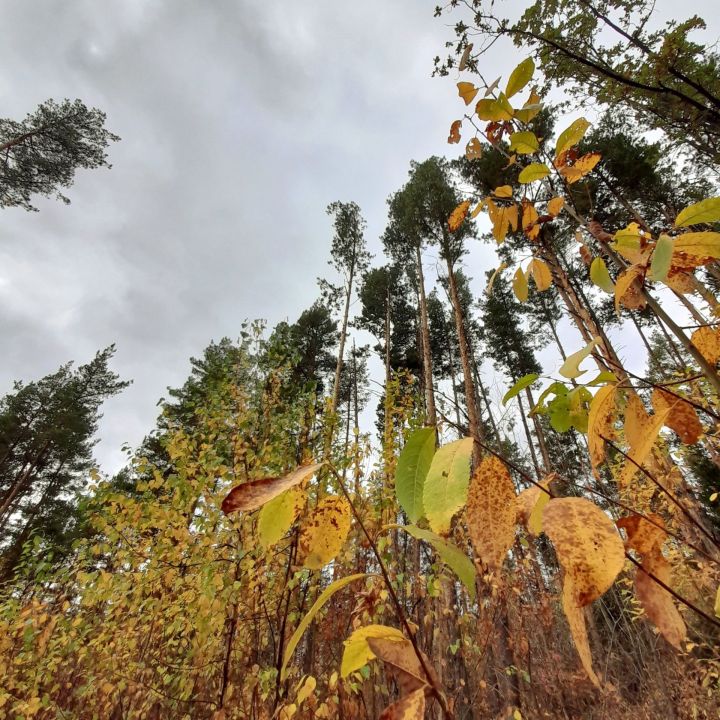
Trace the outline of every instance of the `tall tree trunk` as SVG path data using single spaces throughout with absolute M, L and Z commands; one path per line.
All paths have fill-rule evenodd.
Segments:
M 341 373 L 344 361 L 344 351 L 346 340 L 350 306 L 352 295 L 354 276 L 354 269 L 350 270 L 346 291 L 345 304 L 339 342 L 338 356 L 335 373 L 332 398 L 331 403 L 331 410 L 333 414 L 337 411 L 339 396 L 340 381 Z
M 480 461 L 482 453 L 478 440 L 484 440 L 480 423 L 475 399 L 476 395 L 472 374 L 472 361 L 465 326 L 462 308 L 457 288 L 455 275 L 451 261 L 447 258 L 448 283 L 455 322 L 456 331 L 458 339 L 461 366 L 463 371 L 465 395 L 470 434 L 475 440 L 473 448 L 473 464 L 477 465 Z
M 527 422 L 526 415 L 521 395 L 517 395 L 517 402 L 519 407 L 521 420 L 524 430 L 533 465 L 538 479 L 542 477 L 543 473 L 540 465 L 538 459 L 534 445 L 533 439 Z
M 537 414 L 533 414 L 531 416 L 535 433 L 542 458 L 545 472 L 550 472 L 552 468 L 546 442 L 545 438 L 545 434 Z M 525 392 L 529 405 L 531 411 L 535 406 L 535 402 L 530 387 L 525 387 Z
M 422 345 L 423 369 L 425 392 L 427 422 L 429 426 L 437 427 L 437 417 L 434 393 L 429 323 L 423 273 L 421 253 L 419 243 L 416 247 L 416 268 L 418 280 L 420 318 Z

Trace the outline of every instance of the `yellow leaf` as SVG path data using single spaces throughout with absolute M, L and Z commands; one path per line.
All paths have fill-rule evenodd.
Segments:
M 579 118 L 572 123 L 567 129 L 562 132 L 558 138 L 556 145 L 556 157 L 567 151 L 581 140 L 590 126 L 590 123 L 584 118 Z
M 475 87 L 473 83 L 467 82 L 458 82 L 457 85 L 459 95 L 464 101 L 466 105 L 470 104 L 478 93 L 478 88 Z
M 468 160 L 479 159 L 482 155 L 482 145 L 478 138 L 474 136 L 468 143 L 466 147 L 465 155 Z
M 498 99 L 494 99 L 486 98 L 479 101 L 476 106 L 476 112 L 480 120 L 492 122 L 497 122 L 506 121 L 512 119 L 514 111 L 507 99 L 505 95 L 501 93 Z
M 369 638 L 380 638 L 402 642 L 406 640 L 401 631 L 395 628 L 381 625 L 370 625 L 355 630 L 348 639 L 344 640 L 344 648 L 340 674 L 344 678 L 354 671 L 358 670 L 375 657 L 367 642 Z
M 605 441 L 603 437 L 612 440 L 614 436 L 614 424 L 616 409 L 616 385 L 610 384 L 599 389 L 591 401 L 588 420 L 588 442 L 591 464 L 594 470 L 605 461 Z
M 600 338 L 596 337 L 582 349 L 568 356 L 558 372 L 563 376 L 569 379 L 573 379 L 578 377 L 586 372 L 585 370 L 580 370 L 579 366 L 581 362 L 587 358 L 593 350 L 600 342 Z
M 327 496 L 320 501 L 316 507 L 303 522 L 299 538 L 299 547 L 300 555 L 303 559 L 303 566 L 310 569 L 320 569 L 337 555 L 341 550 L 349 531 L 351 523 L 351 513 L 349 505 L 345 499 L 337 496 Z
M 692 333 L 691 338 L 691 342 L 711 365 L 715 365 L 720 359 L 720 327 L 702 327 Z
M 490 295 L 492 291 L 492 287 L 496 278 L 501 271 L 507 267 L 507 264 L 503 261 L 500 266 L 495 270 L 489 280 L 487 285 L 485 289 L 485 294 Z
M 567 575 L 572 581 L 574 596 L 581 607 L 588 605 L 606 592 L 611 586 L 622 569 L 625 561 L 624 545 L 612 521 L 598 506 L 584 498 L 567 497 L 550 499 L 543 512 L 543 529 L 553 543 L 559 560 Z
M 540 483 L 540 487 L 535 485 L 525 489 L 518 494 L 516 500 L 516 522 L 525 526 L 529 533 L 535 535 L 539 535 L 542 531 L 542 515 L 545 506 L 550 499 L 549 492 L 545 492 L 540 488 L 549 489 L 550 478 L 547 478 Z
M 716 616 L 720 618 L 720 587 L 719 585 L 716 595 L 714 610 Z
M 468 437 L 446 444 L 436 451 L 426 478 L 423 490 L 423 504 L 428 522 L 432 531 L 441 535 L 448 533 L 453 516 L 466 502 L 468 485 L 470 478 L 470 463 L 473 445 L 473 439 Z
M 683 253 L 694 257 L 707 258 L 720 258 L 720 233 L 714 232 L 689 232 L 676 237 L 674 242 L 673 255 Z
M 513 279 L 512 285 L 514 293 L 517 299 L 522 303 L 526 302 L 528 295 L 528 284 L 526 275 L 520 267 L 518 267 L 514 276 Z
M 590 679 L 599 687 L 599 681 L 592 668 L 592 661 L 582 609 L 605 593 L 613 583 L 623 567 L 625 558 L 623 543 L 612 522 L 600 508 L 584 498 L 552 498 L 546 506 L 543 515 L 543 529 L 554 545 L 559 561 L 565 571 L 563 591 L 563 606 L 579 656 Z
M 642 568 L 636 569 L 635 584 L 636 595 L 647 615 L 669 643 L 678 649 L 682 648 L 682 641 L 686 639 L 686 626 L 675 605 L 672 595 L 649 576 L 653 575 L 667 586 L 671 586 L 671 566 L 662 554 L 662 547 L 667 535 L 657 525 L 664 527 L 661 516 L 654 514 L 648 515 L 656 525 L 637 515 L 620 519 L 616 525 L 625 529 L 628 535 L 627 546 L 636 550 L 642 557 Z
M 298 707 L 313 693 L 316 687 L 316 679 L 312 676 L 308 676 L 298 691 L 296 698 L 296 702 Z
M 384 709 L 377 720 L 422 720 L 425 718 L 426 702 L 424 689 L 419 689 L 401 698 Z
M 503 198 L 512 198 L 512 187 L 509 185 L 503 185 L 505 186 L 500 186 L 494 189 L 493 193 L 496 197 Z
M 624 425 L 626 435 L 630 440 L 631 448 L 628 454 L 630 459 L 626 459 L 622 472 L 618 480 L 618 485 L 622 488 L 626 488 L 638 470 L 638 466 L 642 466 L 650 454 L 662 427 L 665 423 L 669 409 L 649 416 L 642 417 L 642 413 L 626 414 Z
M 448 225 L 450 232 L 456 232 L 464 221 L 468 213 L 471 201 L 467 200 L 460 203 L 452 212 L 448 220 Z
M 512 72 L 508 80 L 505 93 L 508 99 L 520 91 L 529 83 L 535 70 L 535 66 L 532 58 L 527 58 L 520 63 Z
M 277 496 L 311 476 L 324 464 L 322 462 L 317 464 L 304 466 L 283 477 L 273 477 L 250 481 L 234 487 L 222 502 L 222 510 L 226 514 L 240 510 L 247 511 L 257 509 Z
M 599 679 L 594 671 L 592 664 L 592 658 L 583 609 L 578 603 L 571 579 L 565 578 L 562 596 L 562 605 L 574 643 L 583 667 L 592 683 L 597 687 L 601 687 Z
M 529 131 L 520 131 L 512 133 L 509 137 L 509 148 L 519 154 L 531 154 L 537 152 L 539 148 L 539 143 L 537 138 L 533 132 Z
M 606 265 L 603 259 L 599 257 L 593 259 L 590 268 L 590 278 L 593 283 L 604 291 L 612 294 L 615 290 L 615 285 L 610 276 Z
M 535 282 L 536 286 L 539 291 L 544 291 L 550 288 L 552 284 L 552 274 L 547 264 L 542 260 L 534 257 L 530 264 L 529 270 Z
M 683 227 L 692 225 L 717 222 L 720 221 L 720 197 L 714 197 L 702 201 L 689 206 L 679 213 L 675 220 L 675 227 Z
M 565 203 L 564 197 L 554 197 L 548 202 L 547 207 L 548 214 L 549 214 L 555 217 L 559 214 L 563 207 Z
M 519 183 L 524 184 L 530 183 L 542 179 L 550 174 L 550 170 L 546 164 L 542 163 L 532 163 L 527 166 L 519 173 L 518 180 Z
M 684 400 L 656 387 L 652 393 L 652 402 L 654 410 L 658 413 L 669 410 L 666 420 L 666 426 L 676 432 L 683 443 L 688 444 L 693 444 L 697 442 L 703 431 L 702 425 L 694 407 Z
M 294 487 L 267 503 L 261 510 L 258 516 L 258 539 L 261 547 L 267 548 L 276 543 L 284 536 L 297 518 L 306 500 L 306 493 L 300 488 Z
M 473 475 L 470 485 L 466 513 L 466 524 L 476 554 L 485 566 L 491 570 L 500 568 L 506 554 L 514 542 L 516 513 L 516 494 L 514 485 L 507 468 L 497 457 L 491 455 L 483 458 Z
M 527 102 L 523 106 L 522 108 L 515 111 L 515 117 L 520 123 L 529 124 L 539 113 L 542 109 L 542 105 L 540 102 L 540 98 L 535 89 L 533 89 Z
M 524 203 L 523 207 L 522 224 L 523 230 L 530 239 L 536 238 L 540 231 L 540 226 L 536 224 L 539 216 L 533 205 L 529 203 Z
M 632 265 L 618 275 L 615 287 L 615 305 L 616 313 L 620 316 L 620 303 L 631 309 L 639 309 L 645 306 L 645 302 L 642 290 L 642 281 L 644 269 L 641 265 Z
M 562 166 L 559 168 L 560 172 L 566 179 L 569 184 L 573 184 L 581 179 L 591 172 L 601 159 L 600 153 L 589 153 L 579 158 L 572 166 Z
M 368 577 L 366 573 L 360 573 L 340 578 L 327 586 L 319 596 L 311 608 L 303 618 L 288 642 L 284 652 L 284 659 L 280 674 L 281 680 L 285 680 L 287 666 L 300 640 L 312 621 L 323 606 L 331 596 L 354 581 Z M 331 681 L 330 685 L 332 685 L 332 676 Z

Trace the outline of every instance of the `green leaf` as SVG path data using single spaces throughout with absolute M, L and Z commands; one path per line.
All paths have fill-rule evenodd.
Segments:
M 550 174 L 550 170 L 546 164 L 542 163 L 532 163 L 524 168 L 519 174 L 518 179 L 519 183 L 524 184 L 530 183 L 543 178 Z
M 606 292 L 613 294 L 615 290 L 615 286 L 609 274 L 606 264 L 602 258 L 597 257 L 591 262 L 590 273 L 590 278 L 592 282 Z
M 285 650 L 283 664 L 281 670 L 281 680 L 285 680 L 287 665 L 302 636 L 307 629 L 317 613 L 332 595 L 341 589 L 358 579 L 369 577 L 370 574 L 360 573 L 341 578 L 330 584 L 320 595 L 300 623 L 290 639 Z
M 689 206 L 679 213 L 675 220 L 675 227 L 683 227 L 696 224 L 709 223 L 720 221 L 720 197 L 714 197 L 702 201 Z
M 524 389 L 536 381 L 540 376 L 536 373 L 530 373 L 521 378 L 507 391 L 502 400 L 502 404 L 505 405 L 509 399 L 511 399 L 519 394 Z
M 584 118 L 579 118 L 572 123 L 567 129 L 562 132 L 558 138 L 556 145 L 556 156 L 558 156 L 573 146 L 580 142 L 591 124 Z
M 423 504 L 423 486 L 435 452 L 436 434 L 435 427 L 423 427 L 412 432 L 402 450 L 398 459 L 395 483 L 396 496 L 401 506 L 406 513 L 411 522 L 416 522 L 422 518 L 424 513 Z
M 464 438 L 439 448 L 434 455 L 424 486 L 423 502 L 426 516 L 433 531 L 440 534 L 448 533 L 453 515 L 466 503 L 470 474 L 470 462 L 473 445 L 473 438 Z
M 567 432 L 572 426 L 572 421 L 570 415 L 570 403 L 567 394 L 558 394 L 552 401 L 548 403 L 548 411 L 551 427 L 557 432 Z
M 509 137 L 509 148 L 519 154 L 531 154 L 537 152 L 539 148 L 539 141 L 533 132 L 529 131 L 522 131 L 513 133 Z
M 559 371 L 562 376 L 571 379 L 577 378 L 585 372 L 579 368 L 580 363 L 589 356 L 593 349 L 600 343 L 600 337 L 596 337 L 582 349 L 569 356 L 563 364 Z
M 305 492 L 297 486 L 270 501 L 262 507 L 258 517 L 258 539 L 261 547 L 267 548 L 276 543 L 286 534 L 297 517 L 305 499 Z
M 535 405 L 531 410 L 529 414 L 541 413 L 545 412 L 544 401 L 550 394 L 561 395 L 567 395 L 567 389 L 564 383 L 560 382 L 554 382 L 542 392 Z
M 514 69 L 509 77 L 505 93 L 508 99 L 520 91 L 529 83 L 532 78 L 535 68 L 532 58 L 528 58 L 524 60 Z
M 649 274 L 649 278 L 654 281 L 664 281 L 666 278 L 671 267 L 674 247 L 674 239 L 666 234 L 661 234 L 658 239 L 655 247 L 653 251 Z
M 475 582 L 476 574 L 475 568 L 469 557 L 457 547 L 429 530 L 422 529 L 414 525 L 396 525 L 395 527 L 401 528 L 416 538 L 427 542 L 432 545 L 443 562 L 447 564 L 455 573 L 466 588 L 471 600 L 475 600 L 476 592 Z
M 519 266 L 512 280 L 512 287 L 515 295 L 520 302 L 525 303 L 528 297 L 528 286 L 527 277 L 521 268 Z

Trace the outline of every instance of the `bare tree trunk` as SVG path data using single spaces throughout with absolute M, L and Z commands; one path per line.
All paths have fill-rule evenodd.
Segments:
M 432 364 L 429 325 L 421 255 L 419 243 L 416 247 L 416 267 L 418 278 L 419 297 L 423 363 L 423 370 L 425 389 L 427 424 L 437 428 L 437 417 L 434 394 Z
M 457 288 L 455 276 L 451 261 L 447 259 L 448 283 L 453 311 L 459 348 L 461 365 L 463 371 L 465 395 L 470 434 L 475 439 L 473 451 L 473 462 L 476 466 L 481 458 L 481 450 L 478 440 L 484 439 L 475 400 L 476 395 L 472 375 L 472 363 L 461 304 Z

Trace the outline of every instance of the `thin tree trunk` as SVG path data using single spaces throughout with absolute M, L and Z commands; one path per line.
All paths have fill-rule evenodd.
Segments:
M 473 450 L 473 462 L 476 466 L 481 460 L 481 450 L 478 440 L 483 440 L 482 428 L 480 424 L 475 399 L 476 395 L 473 381 L 471 357 L 464 323 L 464 319 L 454 272 L 451 261 L 447 258 L 448 278 L 448 283 L 458 339 L 461 366 L 463 371 L 465 395 L 470 434 L 475 440 Z
M 419 243 L 416 247 L 416 268 L 418 276 L 419 301 L 423 364 L 423 370 L 425 389 L 427 424 L 437 428 L 437 417 L 434 394 L 431 350 L 426 298 L 420 248 Z

